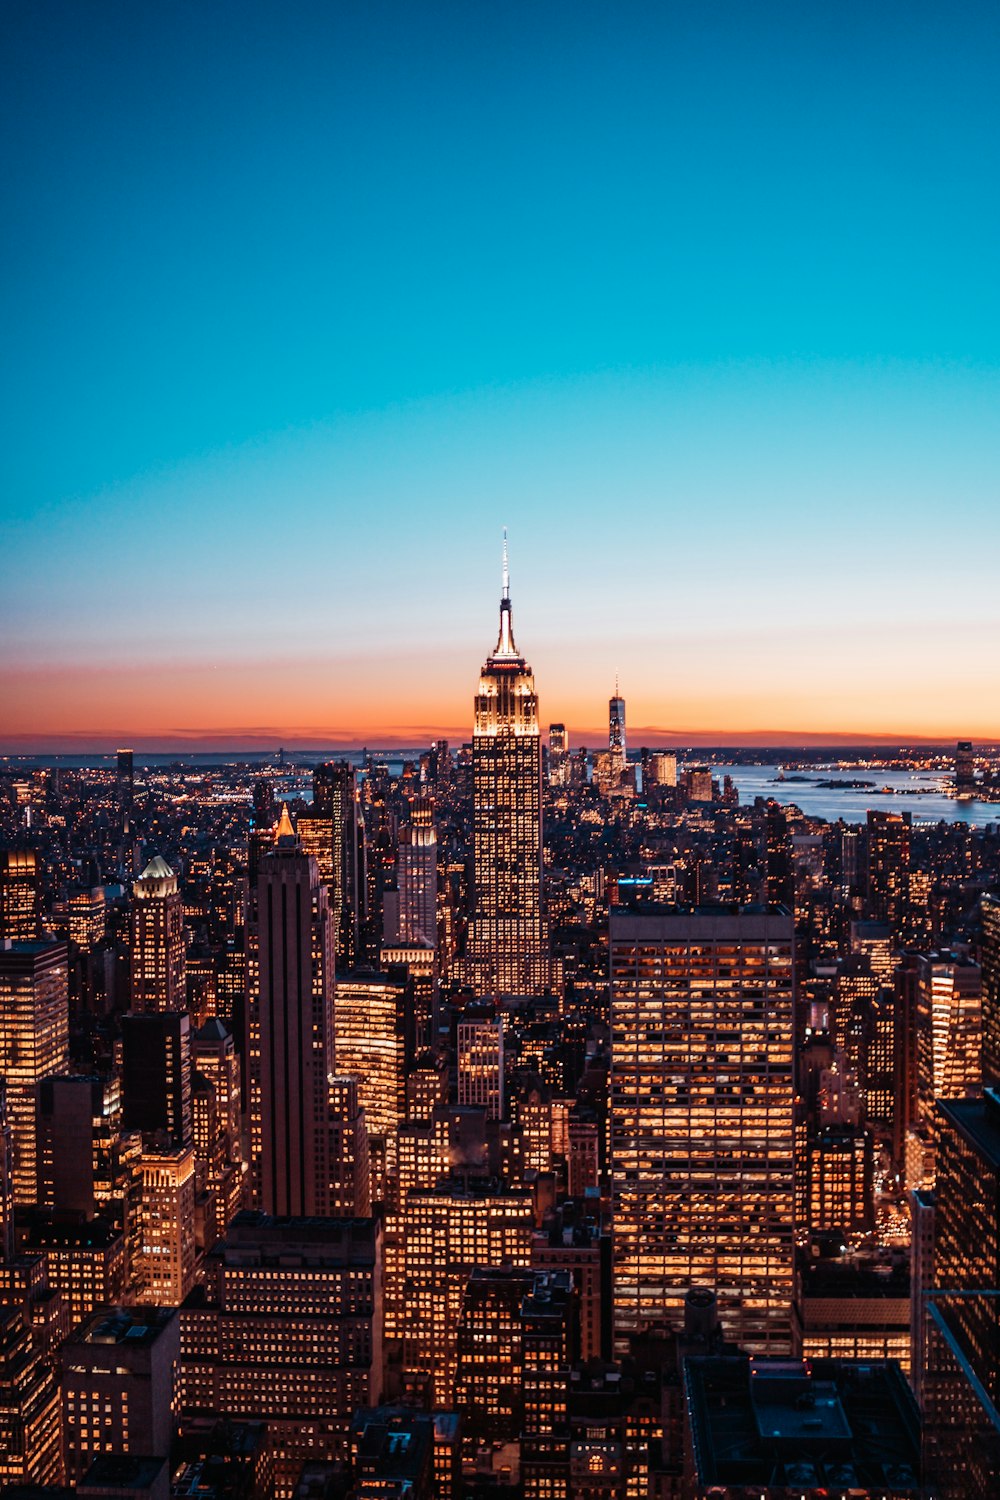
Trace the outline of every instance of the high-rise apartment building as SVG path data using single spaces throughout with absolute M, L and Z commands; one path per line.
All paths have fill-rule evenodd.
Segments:
M 620 1338 L 682 1311 L 685 1294 L 692 1285 L 716 1291 L 723 1329 L 742 1346 L 756 1352 L 788 1352 L 793 1284 L 793 921 L 783 908 L 705 909 L 678 912 L 611 909 L 611 1130 L 616 1334 Z
M 0 941 L 35 942 L 41 939 L 40 871 L 37 854 L 31 849 L 0 850 Z
M 48 1075 L 66 1073 L 68 1066 L 68 959 L 66 945 L 59 942 L 21 942 L 0 944 L 0 1074 L 7 1082 L 7 1106 L 13 1145 L 13 1196 L 16 1204 L 32 1204 L 38 1202 L 39 1168 L 38 1110 L 40 1081 Z
M 499 635 L 495 648 L 483 666 L 476 698 L 472 757 L 474 818 L 472 911 L 467 946 L 469 980 L 482 993 L 526 993 L 552 982 L 547 925 L 543 914 L 542 853 L 541 744 L 534 676 L 515 645 L 505 542 Z
M 323 1214 L 328 1211 L 330 1182 L 328 1077 L 334 1072 L 334 938 L 326 886 L 321 882 L 316 861 L 302 849 L 287 811 L 283 809 L 272 849 L 259 863 L 257 950 L 251 954 L 250 1005 L 251 1136 L 261 1203 L 267 1212 L 283 1215 Z
M 131 912 L 130 943 L 132 1008 L 135 1012 L 180 1011 L 186 1008 L 186 945 L 182 899 L 176 875 L 159 855 L 150 861 L 134 884 Z

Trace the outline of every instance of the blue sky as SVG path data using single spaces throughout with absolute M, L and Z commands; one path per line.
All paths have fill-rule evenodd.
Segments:
M 0 13 L 3 212 L 0 624 L 11 647 L 0 736 L 286 727 L 338 731 L 461 725 L 493 626 L 499 526 L 511 527 L 517 626 L 538 673 L 543 711 L 583 728 L 603 721 L 606 676 L 620 671 L 633 722 L 658 726 L 1000 733 L 998 347 L 1000 9 L 984 5 L 59 5 L 40 1 Z M 214 723 L 198 672 L 254 669 Z M 409 687 L 415 659 L 428 669 L 423 717 Z

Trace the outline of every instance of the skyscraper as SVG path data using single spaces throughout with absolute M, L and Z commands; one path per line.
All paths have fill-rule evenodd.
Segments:
M 982 898 L 981 913 L 983 930 L 982 943 L 982 1064 L 984 1085 L 1000 1089 L 1000 895 L 988 894 Z
M 129 748 L 121 748 L 117 750 L 116 767 L 116 793 L 119 804 L 126 811 L 131 809 L 134 797 L 134 751 Z
M 609 699 L 609 751 L 613 771 L 619 774 L 625 769 L 626 753 L 625 702 L 619 694 L 618 685 L 616 679 L 615 694 Z
M 684 912 L 611 909 L 611 1115 L 616 1334 L 621 1338 L 682 1310 L 685 1293 L 693 1285 L 715 1290 L 726 1334 L 754 1353 L 788 1353 L 793 1277 L 793 920 L 782 908 L 705 908 Z
M 410 820 L 400 831 L 398 854 L 399 927 L 398 942 L 404 945 L 417 945 L 433 948 L 437 947 L 437 840 L 431 803 L 424 799 L 415 799 L 411 805 Z
M 359 841 L 362 835 L 356 797 L 355 770 L 347 760 L 316 765 L 313 774 L 313 802 L 311 808 L 299 818 L 298 831 L 303 850 L 317 860 L 321 880 L 326 885 L 333 924 L 336 960 L 339 966 L 350 967 L 357 960 L 360 939 L 359 926 L 362 903 L 362 883 L 359 865 Z
M 551 983 L 547 925 L 543 916 L 542 872 L 541 744 L 534 677 L 514 641 L 505 535 L 499 634 L 496 646 L 482 668 L 475 706 L 473 746 L 474 854 L 473 898 L 467 950 L 469 981 L 482 993 L 524 993 Z
M 133 886 L 130 938 L 132 1008 L 135 1012 L 180 1011 L 186 1009 L 186 947 L 182 899 L 176 875 L 160 856 L 155 856 L 147 865 Z
M 968 800 L 974 798 L 976 789 L 974 748 L 971 741 L 960 741 L 957 745 L 955 761 L 954 787 L 958 800 Z
M 261 1202 L 265 1211 L 281 1215 L 321 1215 L 327 1212 L 330 1186 L 328 1077 L 334 1072 L 333 1022 L 334 938 L 326 887 L 321 881 L 316 861 L 302 850 L 287 811 L 283 808 L 272 851 L 261 860 L 258 890 L 258 945 L 252 957 L 250 995 L 250 1046 L 252 1142 Z
M 18 942 L 35 942 L 41 937 L 40 875 L 37 855 L 33 850 L 0 850 L 0 938 Z
M 7 1103 L 13 1143 L 13 1196 L 18 1205 L 38 1202 L 38 1098 L 40 1081 L 48 1075 L 66 1073 L 68 1065 L 68 957 L 64 943 L 26 942 L 0 946 L 0 1074 L 7 1082 Z

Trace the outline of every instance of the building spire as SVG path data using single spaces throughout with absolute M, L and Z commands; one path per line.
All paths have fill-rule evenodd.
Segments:
M 295 830 L 290 818 L 287 803 L 283 802 L 279 821 L 273 841 L 276 846 L 280 845 L 283 839 L 295 840 Z
M 510 586 L 507 529 L 503 528 L 502 592 L 500 606 L 500 628 L 494 656 L 517 657 L 518 653 L 514 640 L 512 626 L 512 610 L 510 596 Z

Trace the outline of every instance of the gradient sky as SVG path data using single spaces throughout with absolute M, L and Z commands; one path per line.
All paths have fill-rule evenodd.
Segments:
M 509 526 L 516 633 L 536 672 L 542 715 L 594 740 L 618 671 L 634 742 L 701 731 L 730 740 L 770 732 L 1000 737 L 1000 8 L 993 4 L 512 4 L 7 3 L 0 10 L 0 422 L 0 748 L 389 741 L 469 737 L 476 669 L 495 638 L 501 526 Z

